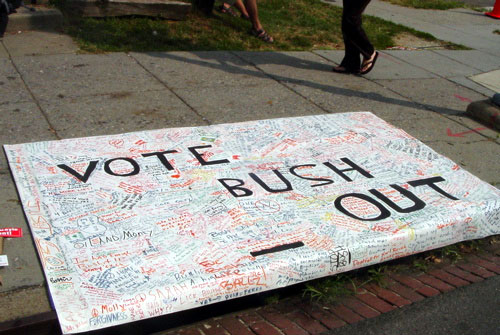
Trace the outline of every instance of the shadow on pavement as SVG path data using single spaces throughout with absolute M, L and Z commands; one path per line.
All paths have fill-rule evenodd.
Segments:
M 386 104 L 390 104 L 405 107 L 437 112 L 441 114 L 463 114 L 464 111 L 447 108 L 428 104 L 424 104 L 406 100 L 387 97 L 375 92 L 371 92 L 367 93 L 337 86 L 321 84 L 307 80 L 293 78 L 282 75 L 268 74 L 258 69 L 258 65 L 271 64 L 284 65 L 284 64 L 297 68 L 322 70 L 320 71 L 331 72 L 332 65 L 323 64 L 301 59 L 281 53 L 278 61 L 274 62 L 258 63 L 249 62 L 235 54 L 234 55 L 244 62 L 257 68 L 257 70 L 242 69 L 227 62 L 221 62 L 217 64 L 191 59 L 172 53 L 150 52 L 145 54 L 154 57 L 173 60 L 207 67 L 208 68 L 220 70 L 232 74 L 241 74 L 264 79 L 273 79 L 283 84 L 295 84 L 323 91 L 332 94 L 341 95 L 347 97 L 353 97 L 370 100 Z M 208 60 L 220 61 L 220 59 L 210 56 L 215 53 L 192 53 L 199 57 L 203 57 Z M 332 73 L 332 81 L 341 79 L 343 75 L 337 75 Z

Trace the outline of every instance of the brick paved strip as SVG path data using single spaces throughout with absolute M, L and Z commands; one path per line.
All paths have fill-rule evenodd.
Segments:
M 277 312 L 266 310 L 262 310 L 258 312 L 262 317 L 280 329 L 284 329 L 293 327 L 294 323 L 289 319 L 282 314 Z
M 497 274 L 500 274 L 500 266 L 499 266 L 492 262 L 485 260 L 474 255 L 468 255 L 467 260 L 477 265 Z
M 261 322 L 256 322 L 250 326 L 251 328 L 256 334 L 261 335 L 282 335 L 282 333 L 266 321 L 259 321 Z
M 277 312 L 266 310 L 262 310 L 258 312 L 261 316 L 276 327 L 280 329 L 284 334 L 289 335 L 308 335 L 308 333 L 282 314 Z
M 219 319 L 219 323 L 226 329 L 229 334 L 234 335 L 254 335 L 254 333 L 247 328 L 242 322 L 234 317 L 226 317 L 220 320 Z
M 358 300 L 354 298 L 349 297 L 344 299 L 341 302 L 358 314 L 366 318 L 372 318 L 377 316 L 380 315 L 380 312 L 364 304 Z
M 476 275 L 480 276 L 484 278 L 488 278 L 494 276 L 495 274 L 483 268 L 473 264 L 467 263 L 457 263 L 456 266 L 464 270 L 472 273 Z
M 202 333 L 198 327 L 192 327 L 188 328 L 183 328 L 170 331 L 165 334 L 169 335 L 201 335 Z
M 250 325 L 256 322 L 258 322 L 262 321 L 262 317 L 255 312 L 249 312 L 245 313 L 239 314 L 237 316 L 247 324 Z
M 454 275 L 470 282 L 476 283 L 485 280 L 481 277 L 477 276 L 458 268 L 455 266 L 449 265 L 451 266 L 447 266 L 442 269 L 443 270 Z
M 495 264 L 500 265 L 500 257 L 495 256 L 491 254 L 481 253 L 482 254 L 478 254 L 478 256 L 488 261 L 495 263 Z
M 428 286 L 419 281 L 414 278 L 404 275 L 392 275 L 392 278 L 397 281 L 413 289 L 424 296 L 427 297 L 435 296 L 440 294 L 440 292 L 434 288 Z
M 445 271 L 441 269 L 435 269 L 428 272 L 428 273 L 433 276 L 440 279 L 445 282 L 456 287 L 460 287 L 465 286 L 469 284 L 469 282 L 464 280 Z
M 203 321 L 203 332 L 207 335 L 227 335 L 227 334 L 224 328 L 214 320 Z
M 295 298 L 291 298 L 293 299 L 285 299 L 274 306 L 274 308 L 283 313 L 290 313 L 298 310 L 297 305 L 301 303 L 301 299 Z
M 394 305 L 400 307 L 411 304 L 411 301 L 410 301 L 391 291 L 374 284 L 370 284 L 372 285 L 367 285 L 366 288 L 371 292 L 378 296 L 378 297 L 383 299 Z
M 419 294 L 413 289 L 403 285 L 391 279 L 388 279 L 388 289 L 393 291 L 403 297 L 411 301 L 412 302 L 417 302 L 422 300 L 425 299 L 424 296 Z
M 283 329 L 280 330 L 286 335 L 309 335 L 309 333 L 303 329 L 296 325 L 293 328 Z
M 301 312 L 296 311 L 289 314 L 290 319 L 291 318 L 299 325 L 307 331 L 312 334 L 318 334 L 327 330 L 327 329 L 316 320 Z
M 442 292 L 447 292 L 451 291 L 455 289 L 456 288 L 444 282 L 437 278 L 427 274 L 421 274 L 423 275 L 419 275 L 415 278 L 417 279 L 425 284 L 437 289 Z
M 329 329 L 339 328 L 346 325 L 346 322 L 332 314 L 333 313 L 326 312 L 322 309 L 315 307 L 311 306 L 311 304 L 302 304 L 305 306 L 302 306 L 304 311 Z M 330 308 L 326 308 L 327 311 Z
M 372 307 L 382 313 L 385 313 L 391 311 L 396 308 L 396 306 L 391 305 L 381 299 L 377 297 L 371 293 L 363 293 L 355 295 L 357 296 L 355 297 L 360 300 L 369 306 Z
M 311 315 L 329 329 L 339 328 L 344 326 L 347 324 L 343 320 L 334 315 L 333 314 L 319 311 L 315 311 Z
M 341 304 L 336 304 L 338 305 L 332 305 L 328 306 L 329 310 L 339 318 L 350 324 L 358 322 L 364 320 L 364 318 L 354 312 L 345 306 Z

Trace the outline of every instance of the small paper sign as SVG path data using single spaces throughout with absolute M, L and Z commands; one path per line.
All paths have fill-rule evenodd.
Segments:
M 6 266 L 10 265 L 8 263 L 8 259 L 7 255 L 0 255 L 0 266 Z
M 0 228 L 0 237 L 13 238 L 22 237 L 23 235 L 22 230 L 21 228 L 13 227 L 9 227 L 7 228 Z

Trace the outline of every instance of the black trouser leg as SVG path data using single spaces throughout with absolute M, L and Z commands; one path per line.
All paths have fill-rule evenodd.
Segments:
M 345 47 L 345 56 L 341 64 L 343 66 L 351 70 L 359 70 L 361 62 L 360 61 L 360 55 L 367 59 L 374 53 L 374 48 L 362 27 L 362 22 L 361 15 L 371 0 L 343 0 L 342 26 L 342 30 Z
M 8 16 L 7 12 L 4 11 L 6 10 L 0 10 L 0 37 L 3 37 L 4 33 L 5 33 L 8 21 Z
M 340 65 L 351 71 L 355 72 L 359 70 L 361 65 L 360 57 L 360 53 L 357 47 L 352 43 L 350 39 L 349 39 L 344 36 L 345 51 L 345 55 Z

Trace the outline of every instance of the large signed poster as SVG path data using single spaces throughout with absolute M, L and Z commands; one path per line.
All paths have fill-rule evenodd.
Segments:
M 377 263 L 468 239 L 480 238 L 500 232 L 500 192 L 409 135 L 367 112 L 312 116 L 199 127 L 169 129 L 105 136 L 4 146 L 36 244 L 63 332 L 73 333 L 102 328 L 179 311 L 276 288 Z

